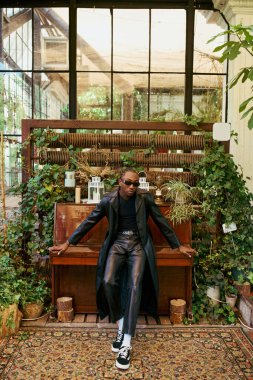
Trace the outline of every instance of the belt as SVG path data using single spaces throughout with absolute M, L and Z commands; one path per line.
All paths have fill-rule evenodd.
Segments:
M 118 232 L 121 234 L 129 236 L 135 235 L 138 233 L 135 231 L 130 230 L 128 231 L 124 231 Z

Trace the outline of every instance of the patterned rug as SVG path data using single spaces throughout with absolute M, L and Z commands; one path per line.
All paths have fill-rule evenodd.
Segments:
M 110 379 L 115 380 L 160 379 L 201 380 L 208 379 L 212 380 L 253 379 L 253 346 L 240 327 L 196 327 L 175 327 L 139 329 L 132 341 L 132 363 L 128 371 L 118 370 L 115 366 L 116 355 L 110 351 L 110 345 L 115 336 L 115 329 L 87 328 L 23 328 L 13 337 L 0 340 L 0 379 L 17 380 L 67 380 L 80 379 L 89 380 Z

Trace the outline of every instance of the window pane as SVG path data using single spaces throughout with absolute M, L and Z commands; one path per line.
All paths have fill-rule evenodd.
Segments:
M 148 75 L 144 74 L 115 74 L 113 77 L 114 94 L 113 101 L 113 120 L 147 120 L 148 116 Z
M 78 102 L 77 106 L 78 110 L 77 113 L 79 119 L 109 120 L 111 119 L 111 90 L 110 77 L 102 73 L 88 73 L 90 74 L 79 73 L 77 77 L 77 83 L 78 87 L 77 90 L 78 96 L 77 100 Z
M 168 72 L 185 72 L 185 50 L 186 28 L 186 14 L 185 10 L 152 10 L 151 25 L 151 71 Z
M 16 185 L 21 182 L 21 159 L 20 155 L 21 141 L 21 136 L 12 137 L 5 136 L 5 173 L 5 183 L 6 189 Z M 13 207 L 13 202 L 15 205 L 16 196 L 11 198 L 11 207 Z M 6 200 L 8 206 L 8 196 Z
M 222 119 L 223 90 L 223 84 L 225 84 L 225 76 L 221 75 L 194 75 L 193 80 L 193 113 L 197 115 L 202 116 L 205 122 L 220 122 Z
M 113 50 L 114 56 L 113 67 L 115 71 L 147 71 L 149 66 L 149 11 L 147 10 L 133 9 L 135 10 L 127 9 L 113 10 L 114 19 L 113 17 Z
M 195 28 L 194 51 L 194 72 L 211 73 L 219 73 L 226 72 L 226 66 L 218 61 L 219 54 L 213 53 L 213 49 L 217 46 L 225 42 L 224 37 L 220 37 L 216 39 L 212 43 L 208 43 L 208 40 L 226 29 L 225 24 L 223 28 L 216 24 L 217 20 L 214 22 L 208 22 L 204 15 L 203 11 L 195 11 Z M 221 20 L 221 16 L 216 11 L 213 14 Z M 210 14 L 210 10 L 208 13 Z
M 152 74 L 150 84 L 151 88 L 150 101 L 150 120 L 163 121 L 171 121 L 178 120 L 184 113 L 184 87 L 185 75 L 166 75 Z
M 22 72 L 18 73 L 17 72 L 13 73 L 9 72 L 7 73 L 2 73 L 0 76 L 0 94 L 3 94 L 3 100 L 0 104 L 0 128 L 7 134 L 17 134 L 21 133 L 21 120 L 24 118 L 31 118 L 31 78 L 29 73 Z
M 34 74 L 34 91 L 35 97 L 34 102 L 35 106 L 34 117 L 44 119 L 61 119 L 68 118 L 68 107 L 69 97 L 68 93 L 69 83 L 69 78 L 68 74 L 58 73 L 52 72 L 54 73 L 42 73 Z
M 98 9 L 94 8 L 92 9 L 78 9 L 77 12 L 77 68 L 78 70 L 97 71 L 111 71 L 111 17 L 109 9 Z
M 31 70 L 32 68 L 32 13 L 31 9 L 20 10 L 17 8 L 11 8 L 12 11 L 8 23 L 3 23 L 3 28 L 0 34 L 2 39 L 3 51 L 2 59 L 3 61 L 3 68 L 9 70 Z M 6 8 L 3 8 L 4 16 L 9 16 L 5 14 Z M 20 17 L 20 12 L 22 12 L 24 16 Z
M 35 8 L 34 13 L 34 69 L 53 70 L 67 70 L 69 66 L 68 51 L 69 23 L 68 25 L 68 8 Z

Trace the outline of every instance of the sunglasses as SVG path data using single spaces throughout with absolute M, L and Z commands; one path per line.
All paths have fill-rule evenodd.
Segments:
M 125 185 L 129 186 L 133 185 L 134 187 L 138 187 L 140 184 L 140 182 L 136 181 L 137 182 L 133 182 L 129 180 L 122 180 L 122 181 Z

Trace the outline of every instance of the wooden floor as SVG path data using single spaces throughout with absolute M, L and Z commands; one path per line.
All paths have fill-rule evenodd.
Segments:
M 108 317 L 103 320 L 100 320 L 97 314 L 75 314 L 73 321 L 68 323 L 64 322 L 60 322 L 55 318 L 51 317 L 50 314 L 47 314 L 35 320 L 22 320 L 21 325 L 23 327 L 50 327 L 54 328 L 61 327 L 71 327 L 75 328 L 80 327 L 80 328 L 84 327 L 117 328 L 117 324 L 110 323 Z M 163 328 L 168 327 L 172 325 L 168 316 L 160 316 L 158 322 L 153 318 L 149 316 L 143 315 L 139 315 L 137 323 L 137 329 L 144 328 Z M 253 342 L 253 328 L 247 328 L 239 323 L 238 326 L 242 326 L 244 331 L 250 340 Z M 207 323 L 201 323 L 201 325 L 206 325 L 211 326 Z M 183 325 L 176 325 L 179 326 L 183 326 L 187 328 L 187 326 Z
M 48 313 L 40 318 L 35 320 L 27 320 L 23 319 L 21 323 L 22 326 L 36 326 L 41 327 L 45 326 L 50 327 L 91 327 L 96 326 L 116 328 L 117 326 L 116 324 L 110 323 L 108 316 L 105 319 L 101 320 L 97 314 L 75 314 L 74 318 L 72 322 L 60 322 L 55 318 L 51 317 Z M 171 325 L 171 323 L 168 316 L 160 316 L 158 322 L 153 318 L 149 316 L 139 315 L 137 322 L 137 328 L 145 328 L 149 326 L 160 326 Z

